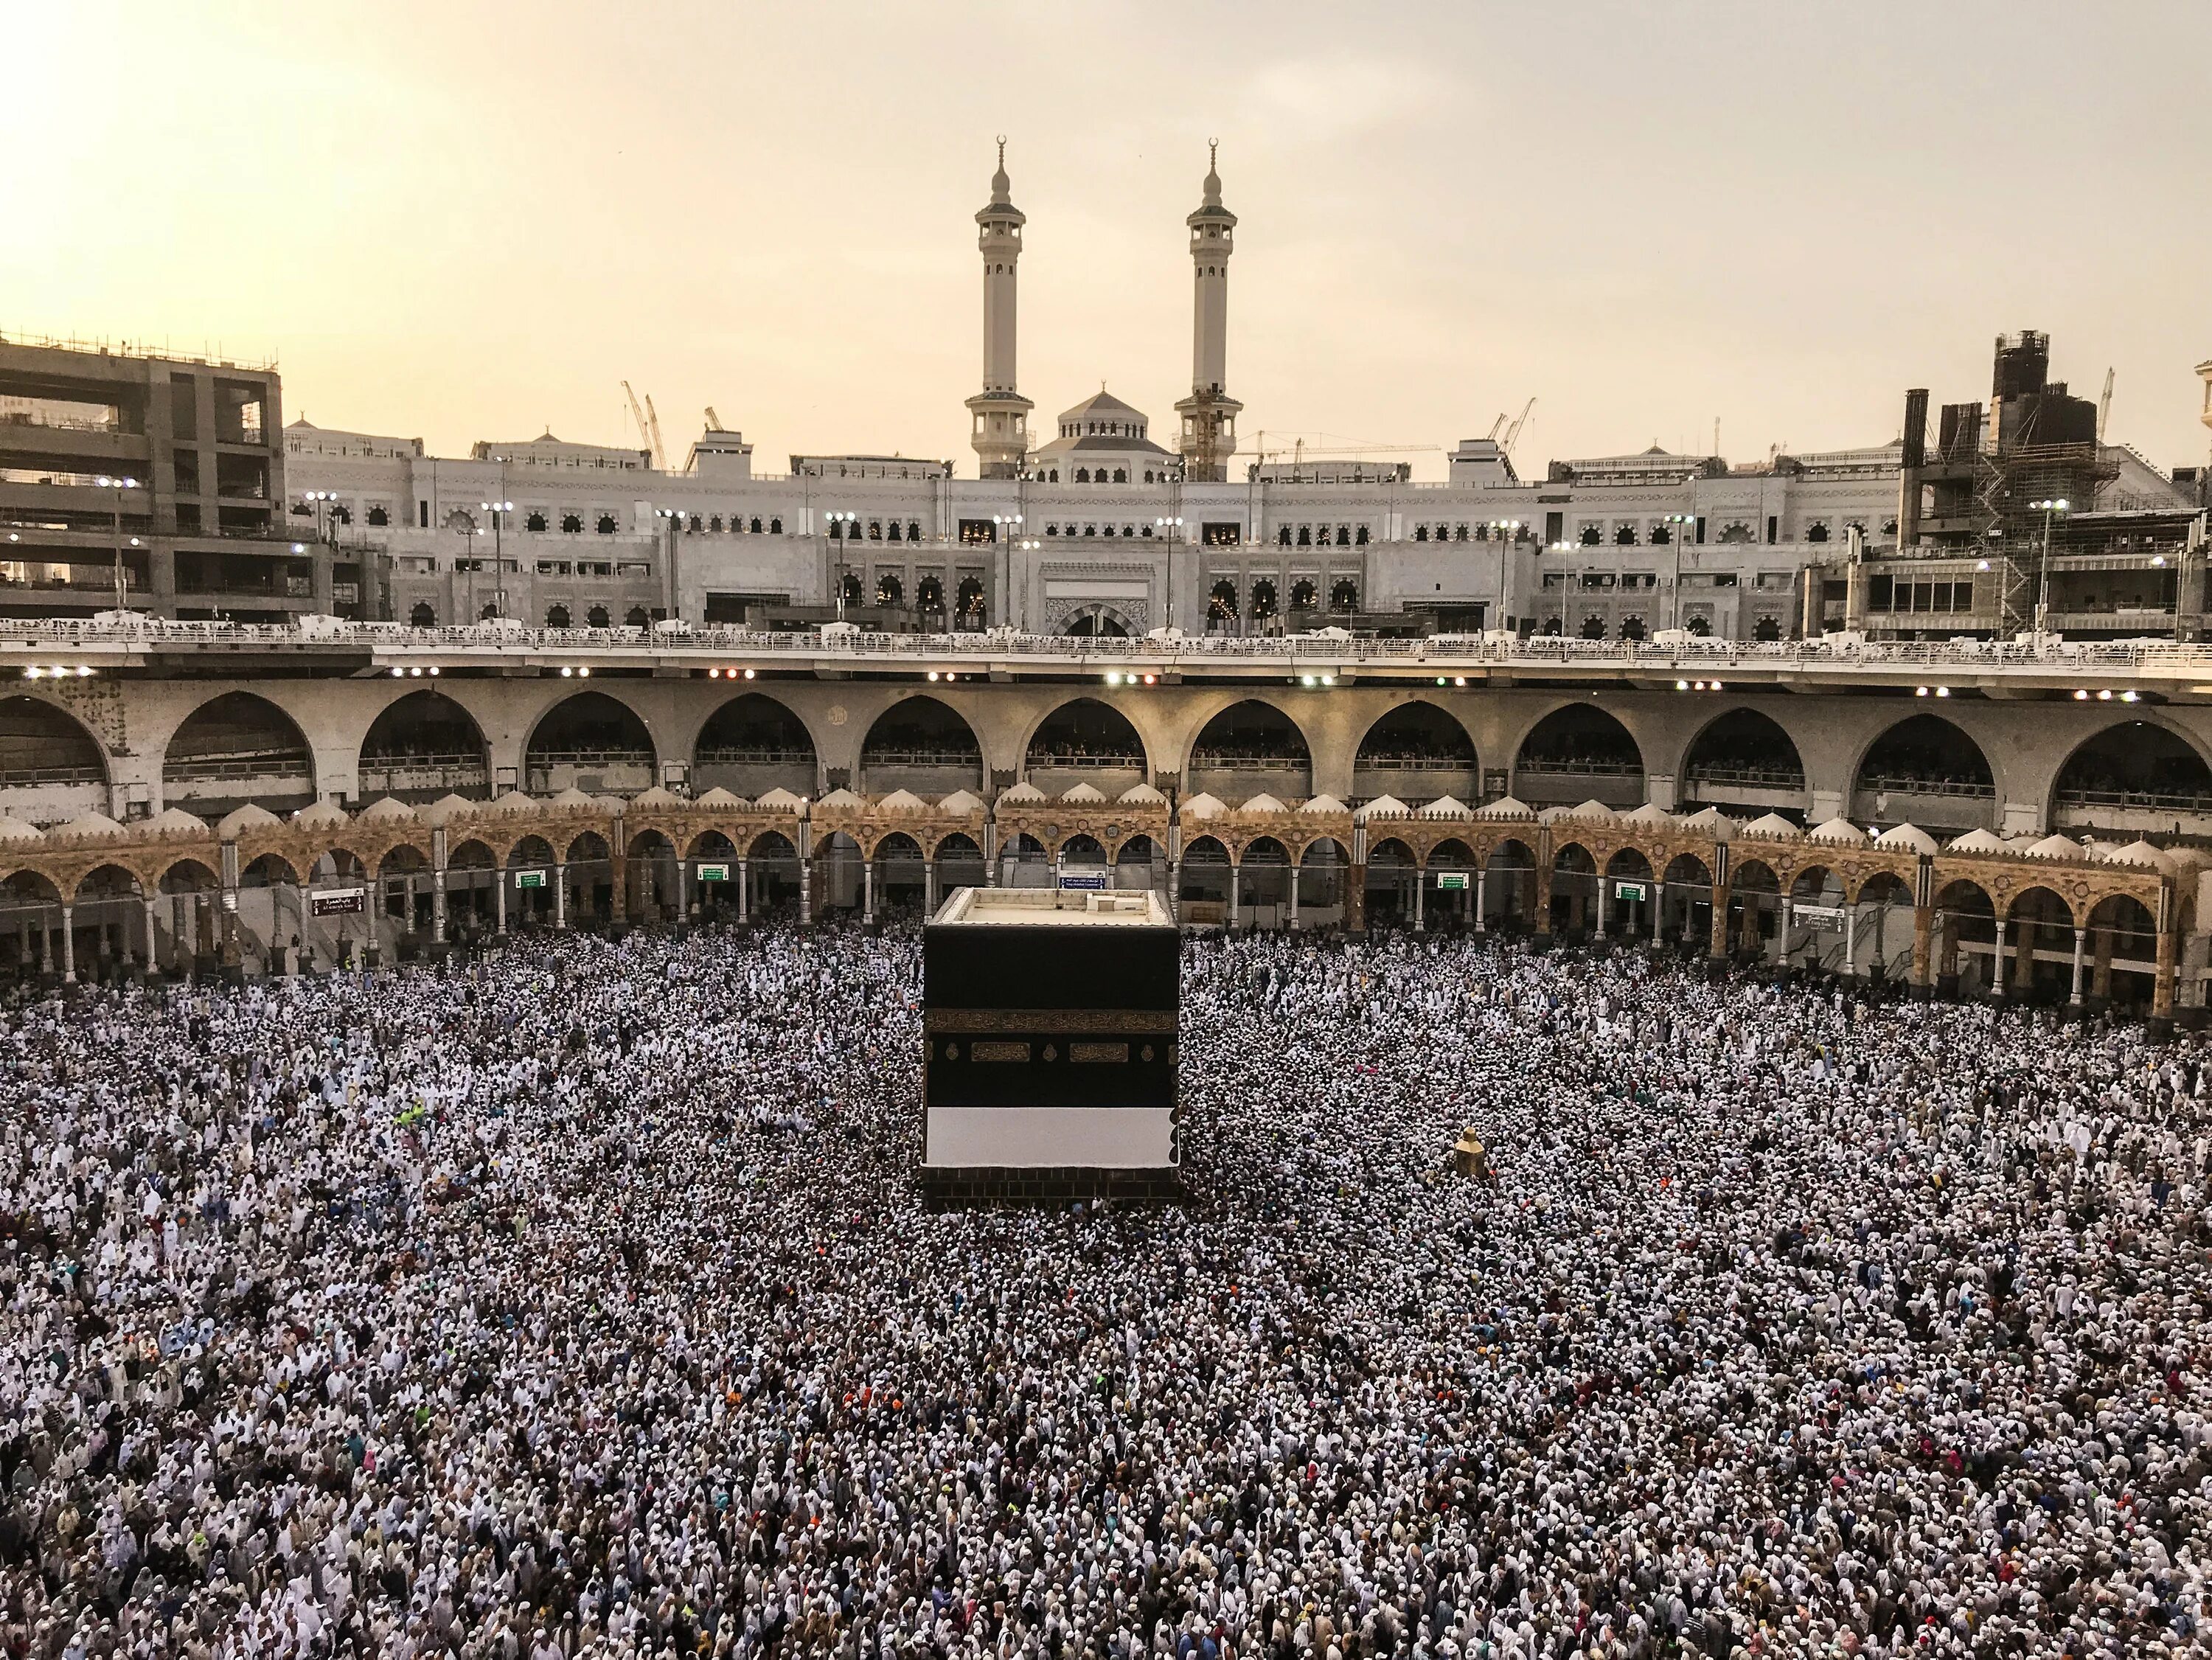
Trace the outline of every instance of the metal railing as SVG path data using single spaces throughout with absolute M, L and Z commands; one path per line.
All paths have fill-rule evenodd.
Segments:
M 1524 756 L 1518 761 L 1518 769 L 1528 774 L 1561 775 L 1567 775 L 1626 777 L 1639 777 L 1643 774 L 1641 763 L 1625 760 L 1558 758 Z
M 1727 787 L 1794 790 L 1803 789 L 1806 781 L 1802 771 L 1784 769 L 1692 764 L 1686 769 L 1686 776 L 1692 783 Z
M 2212 796 L 2198 794 L 2185 794 L 2158 793 L 2070 789 L 2060 787 L 2056 798 L 2061 807 L 2106 808 L 2125 811 L 2199 813 L 2212 812 Z
M 1995 800 L 1996 793 L 1993 783 L 1901 775 L 1863 775 L 1855 787 L 1860 793 L 1984 800 Z
M 292 624 L 169 621 L 135 616 L 119 623 L 86 618 L 0 619 L 0 651 L 64 644 L 123 649 L 191 644 L 350 648 L 398 654 L 543 653 L 557 660 L 601 653 L 629 653 L 709 662 L 718 656 L 907 660 L 1048 657 L 1108 668 L 1127 665 L 1185 668 L 1211 661 L 1287 661 L 1323 668 L 1360 664 L 1638 669 L 1721 676 L 1733 669 L 1765 672 L 1820 669 L 1970 672 L 2014 669 L 2200 676 L 2212 674 L 2212 648 L 2153 638 L 2118 641 L 1881 641 L 1815 639 L 1771 643 L 1690 637 L 1670 642 L 1440 635 L 1418 638 L 1365 638 L 1324 634 L 1126 638 L 966 631 L 927 635 L 768 631 L 700 625 L 550 629 L 507 623 L 430 628 L 318 617 Z

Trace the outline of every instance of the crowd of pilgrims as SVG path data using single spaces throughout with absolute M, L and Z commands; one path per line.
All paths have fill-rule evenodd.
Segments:
M 1430 939 L 1331 946 L 1279 935 L 1188 945 L 1182 1015 L 1187 1195 L 1180 1200 L 962 1207 L 926 1202 L 916 1184 L 920 952 L 913 933 L 707 930 L 517 938 L 465 963 L 250 984 L 104 990 L 7 1008 L 0 1154 L 0 1650 L 10 1656 L 658 1656 L 1437 1657 L 2185 1654 L 2212 1642 L 2205 1572 L 2212 1473 L 2207 1402 L 2207 1049 L 2125 1027 L 1697 975 L 1659 963 Z M 1463 1176 L 1448 1150 L 1471 1127 L 1485 1155 Z

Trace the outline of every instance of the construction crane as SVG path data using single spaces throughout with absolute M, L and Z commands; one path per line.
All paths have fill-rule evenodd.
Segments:
M 667 466 L 659 425 L 650 393 L 644 398 L 654 466 L 657 471 L 666 471 Z
M 1501 453 L 1509 459 L 1536 401 L 1536 398 L 1532 395 L 1518 417 L 1512 422 L 1499 443 Z
M 1332 448 L 1309 448 L 1302 436 L 1294 436 L 1292 446 L 1286 451 L 1279 447 L 1271 450 L 1267 446 L 1264 429 L 1256 435 L 1255 458 L 1261 465 L 1289 454 L 1294 465 L 1309 458 L 1339 458 L 1383 454 L 1435 453 L 1436 445 L 1389 446 L 1348 446 Z
M 2108 368 L 2099 406 L 2099 419 L 2096 431 L 2098 441 L 2101 444 L 2106 440 L 2110 409 L 2117 368 Z
M 626 379 L 620 383 L 629 402 L 635 424 L 647 449 L 655 470 L 665 471 L 665 465 L 656 416 L 649 417 L 651 404 L 649 394 L 642 406 L 629 383 Z
M 710 405 L 705 407 L 704 410 L 707 429 L 710 431 L 719 431 L 722 429 L 718 416 L 714 407 Z

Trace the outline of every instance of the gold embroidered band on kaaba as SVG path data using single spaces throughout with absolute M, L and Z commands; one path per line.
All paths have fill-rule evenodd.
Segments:
M 925 1029 L 928 1033 L 948 1035 L 1005 1033 L 1043 1035 L 1092 1034 L 1109 1036 L 1176 1036 L 1177 1030 L 1177 1014 L 1172 1010 L 963 1009 L 939 1007 L 926 1011 Z

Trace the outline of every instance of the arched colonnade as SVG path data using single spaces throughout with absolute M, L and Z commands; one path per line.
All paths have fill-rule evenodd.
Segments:
M 1243 925 L 1242 879 L 1263 869 L 1288 886 L 1284 926 L 1308 926 L 1300 882 L 1329 872 L 1346 932 L 1368 929 L 1371 871 L 1408 873 L 1407 926 L 1511 927 L 1536 936 L 1675 942 L 1720 959 L 1766 943 L 1782 962 L 1822 955 L 1805 937 L 1823 923 L 1842 934 L 1845 971 L 1860 971 L 1857 909 L 1876 903 L 1911 909 L 1910 984 L 1935 991 L 1959 985 L 1961 960 L 1977 962 L 1993 995 L 2019 994 L 2057 972 L 2075 1004 L 2130 962 L 2150 980 L 2153 1017 L 2172 1014 L 2179 939 L 2193 927 L 2194 872 L 2112 862 L 1762 836 L 1661 816 L 1497 815 L 1346 808 L 1327 797 L 1293 809 L 1264 798 L 1234 807 L 1197 797 L 1171 816 L 1164 800 L 1006 800 L 994 811 L 972 794 L 931 803 L 905 794 L 744 800 L 717 791 L 691 800 L 656 787 L 625 800 L 573 792 L 544 801 L 514 794 L 484 804 L 450 797 L 417 810 L 386 800 L 354 816 L 322 803 L 286 818 L 247 806 L 212 827 L 173 812 L 137 827 L 88 820 L 47 833 L 0 822 L 0 885 L 8 897 L 0 955 L 75 980 L 86 933 L 98 963 L 162 970 L 165 921 L 169 970 L 244 966 L 243 896 L 270 891 L 277 925 L 321 923 L 337 957 L 445 945 L 458 902 L 471 930 L 608 924 L 715 914 L 747 921 L 773 901 L 805 922 L 834 900 L 827 873 L 841 860 L 859 873 L 852 907 L 871 921 L 900 876 L 927 910 L 943 896 L 945 871 L 991 885 L 1002 879 L 1001 854 L 1020 841 L 1055 870 L 1136 860 L 1164 876 L 1172 903 L 1200 866 L 1227 866 L 1229 890 L 1218 912 L 1183 905 L 1182 921 Z M 252 952 L 270 971 L 300 965 L 290 939 L 267 936 Z
M 247 799 L 284 811 L 311 800 L 358 801 L 453 792 L 480 800 L 516 787 L 543 798 L 569 784 L 629 794 L 653 783 L 699 791 L 731 766 L 779 775 L 774 781 L 808 796 L 842 786 L 878 795 L 901 785 L 932 795 L 960 786 L 988 796 L 1035 774 L 1054 789 L 1095 774 L 1112 794 L 1138 779 L 1172 792 L 1361 797 L 1383 793 L 1569 801 L 1595 794 L 1616 807 L 1714 801 L 1736 812 L 1781 808 L 1814 824 L 1831 816 L 2040 833 L 2067 815 L 2088 827 L 2165 833 L 2212 812 L 2212 734 L 2197 711 L 2165 705 L 1948 700 L 1832 697 L 1744 686 L 1717 695 L 1642 686 L 1574 693 L 1476 686 L 1094 686 L 968 680 L 940 684 L 796 680 L 481 678 L 454 675 L 438 679 L 153 681 L 9 689 L 25 733 L 21 766 L 0 773 L 0 811 L 49 824 L 96 805 L 118 818 L 179 806 L 209 818 Z M 940 784 L 889 737 L 927 705 L 973 750 L 973 771 Z M 2138 778 L 2092 745 L 2123 757 L 2150 739 L 2172 749 L 2171 764 Z M 1252 713 L 1278 721 L 1282 782 L 1250 745 L 1267 735 Z M 611 750 L 581 712 L 587 701 L 622 713 Z M 1079 715 L 1087 708 L 1113 721 L 1121 737 L 1104 745 Z M 788 720 L 726 726 L 738 702 Z

